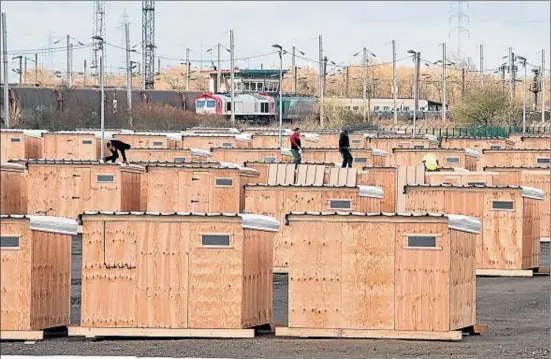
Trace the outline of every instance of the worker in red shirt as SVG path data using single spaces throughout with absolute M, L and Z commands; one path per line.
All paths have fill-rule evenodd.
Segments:
M 300 164 L 301 162 L 301 152 L 302 150 L 300 136 L 300 130 L 297 126 L 297 128 L 295 128 L 293 133 L 290 138 L 291 144 L 291 152 L 294 158 L 294 163 L 296 164 Z

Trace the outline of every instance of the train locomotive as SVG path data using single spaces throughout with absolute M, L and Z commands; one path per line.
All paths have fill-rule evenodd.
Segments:
M 253 93 L 249 94 L 234 94 L 235 119 L 239 121 L 258 123 L 268 123 L 275 118 L 276 110 L 274 98 L 266 94 L 258 94 Z M 231 96 L 227 94 L 215 94 L 208 92 L 197 97 L 195 101 L 195 109 L 197 114 L 220 116 L 226 118 L 230 118 L 232 110 Z

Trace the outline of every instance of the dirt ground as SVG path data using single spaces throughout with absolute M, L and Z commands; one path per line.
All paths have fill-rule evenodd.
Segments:
M 306 359 L 363 358 L 376 359 L 381 358 L 414 358 L 433 359 L 448 358 L 461 359 L 474 358 L 497 359 L 550 358 L 550 277 L 535 277 L 531 278 L 477 278 L 477 310 L 478 322 L 489 324 L 489 332 L 479 336 L 465 336 L 462 342 L 433 342 L 384 340 L 330 339 L 296 339 L 276 338 L 271 334 L 262 334 L 253 339 L 242 340 L 230 339 L 209 339 L 147 340 L 141 339 L 125 340 L 87 340 L 80 338 L 57 337 L 31 345 L 13 342 L 0 344 L 3 355 L 85 355 L 183 357 L 236 358 L 302 358 Z M 81 248 L 80 241 L 74 241 L 71 308 L 72 312 L 71 319 L 72 323 L 78 324 L 80 307 L 80 278 Z M 274 314 L 276 323 L 283 325 L 287 322 L 287 281 L 285 275 L 275 275 L 274 280 Z M 541 265 L 550 265 L 549 243 L 542 244 Z

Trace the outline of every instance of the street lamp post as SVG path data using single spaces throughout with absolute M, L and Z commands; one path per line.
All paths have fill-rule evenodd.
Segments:
M 527 132 L 526 131 L 526 87 L 527 73 L 526 58 L 525 58 L 521 56 L 516 56 L 516 59 L 520 61 L 524 68 L 523 90 L 523 133 Z
M 283 85 L 282 81 L 283 77 L 282 68 L 282 60 L 283 50 L 281 45 L 277 44 L 273 44 L 272 47 L 279 49 L 278 50 L 280 61 L 280 69 L 279 98 L 279 145 L 280 149 L 282 146 L 282 111 L 283 107 L 282 98 Z
M 92 39 L 100 41 L 99 46 L 100 51 L 101 49 L 100 64 L 100 100 L 101 104 L 100 105 L 100 130 L 101 136 L 100 155 L 101 159 L 105 159 L 104 147 L 105 149 L 104 136 L 104 129 L 105 113 L 105 109 L 104 78 L 104 60 L 103 51 L 104 39 L 99 36 L 93 36 Z

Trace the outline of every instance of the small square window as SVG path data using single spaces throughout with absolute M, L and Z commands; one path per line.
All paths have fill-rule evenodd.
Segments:
M 84 145 L 92 145 L 92 140 L 83 140 L 82 143 Z
M 264 158 L 264 162 L 266 162 L 270 163 L 275 162 L 276 158 L 273 156 L 265 156 Z
M 10 142 L 13 143 L 20 143 L 21 141 L 22 140 L 18 137 L 12 137 L 11 139 L 10 137 Z
M 204 246 L 225 247 L 229 247 L 230 245 L 230 236 L 228 235 L 216 234 L 205 234 L 201 235 L 201 245 Z
M 408 247 L 417 248 L 435 248 L 436 246 L 436 237 L 434 236 L 408 236 Z
M 234 144 L 230 143 L 224 142 L 226 143 L 222 143 L 222 147 L 229 148 L 233 147 L 233 145 Z
M 114 175 L 97 175 L 97 182 L 106 183 L 114 183 Z
M 514 208 L 514 206 L 513 201 L 492 201 L 492 209 L 495 210 L 513 210 Z
M 448 157 L 447 159 L 446 157 L 446 162 L 449 163 L 460 163 L 460 159 L 457 157 Z
M 350 210 L 352 209 L 352 205 L 351 200 L 329 200 L 329 209 L 343 209 Z
M 538 163 L 536 164 L 548 164 L 550 163 L 550 159 L 548 158 L 537 158 L 536 162 Z
M 181 163 L 186 162 L 186 159 L 181 157 L 174 157 L 173 160 L 175 162 Z
M 216 178 L 215 181 L 215 186 L 218 187 L 232 187 L 233 185 L 233 179 L 231 178 Z
M 163 142 L 158 141 L 154 141 L 152 145 L 155 147 L 159 147 L 163 145 Z
M 354 162 L 359 163 L 367 163 L 367 158 L 361 157 L 359 158 L 354 158 Z
M 5 248 L 19 248 L 19 237 L 17 236 L 0 236 L 0 247 Z

